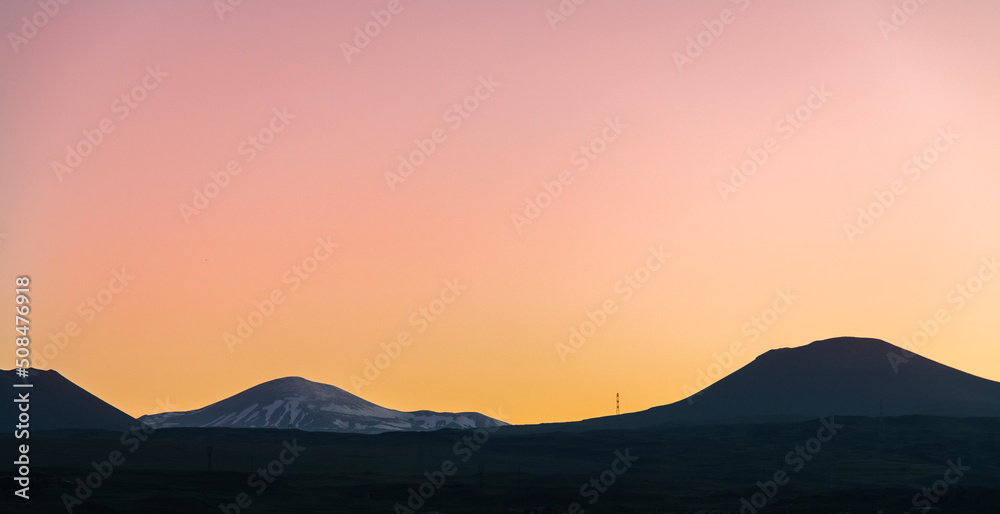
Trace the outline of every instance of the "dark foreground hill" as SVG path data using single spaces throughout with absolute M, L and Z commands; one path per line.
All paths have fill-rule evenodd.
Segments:
M 10 491 L 0 491 L 2 512 L 64 512 L 61 495 L 71 495 L 95 470 L 114 451 L 122 452 L 124 460 L 73 513 L 237 512 L 221 510 L 219 504 L 231 506 L 242 493 L 252 502 L 242 514 L 309 513 L 405 513 L 414 490 L 426 495 L 411 511 L 448 513 L 570 512 L 576 502 L 586 514 L 692 513 L 705 508 L 740 513 L 743 499 L 768 500 L 759 514 L 917 512 L 916 507 L 930 501 L 935 513 L 994 513 L 1000 501 L 1000 419 L 908 416 L 888 418 L 839 417 L 790 423 L 708 425 L 578 433 L 505 435 L 503 430 L 400 432 L 371 435 L 267 429 L 160 429 L 138 444 L 134 433 L 124 444 L 117 432 L 57 432 L 32 435 L 32 502 L 13 503 Z M 13 445 L 12 437 L 0 435 L 0 459 Z M 786 479 L 783 484 L 772 484 L 780 471 Z M 626 454 L 631 461 L 627 466 L 619 459 Z
M 39 430 L 72 429 L 98 429 L 124 431 L 139 425 L 138 421 L 75 384 L 53 370 L 49 371 L 30 369 L 27 382 L 33 385 L 29 388 L 14 388 L 13 384 L 26 382 L 15 375 L 15 370 L 0 370 L 0 388 L 10 392 L 11 400 L 21 394 L 28 394 L 29 433 Z M 5 400 L 6 405 L 0 412 L 0 421 L 5 429 L 13 430 L 20 413 L 20 408 L 9 400 Z

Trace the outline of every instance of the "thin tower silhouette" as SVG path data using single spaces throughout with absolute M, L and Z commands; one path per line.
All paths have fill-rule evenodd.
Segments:
M 616 413 L 615 422 L 616 428 L 620 428 L 620 394 L 616 392 Z

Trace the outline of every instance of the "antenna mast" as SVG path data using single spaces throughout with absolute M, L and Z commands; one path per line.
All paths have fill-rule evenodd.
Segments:
M 620 397 L 619 393 L 616 393 L 616 406 L 615 427 L 616 429 L 620 428 Z

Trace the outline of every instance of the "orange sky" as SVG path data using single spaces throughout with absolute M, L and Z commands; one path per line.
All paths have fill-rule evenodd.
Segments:
M 557 19 L 560 2 L 379 2 L 249 2 L 218 13 L 211 2 L 71 2 L 50 16 L 35 2 L 3 2 L 0 11 L 7 47 L 0 49 L 0 235 L 0 273 L 11 287 L 0 308 L 13 310 L 13 277 L 31 275 L 31 323 L 36 366 L 54 369 L 131 415 L 198 408 L 266 380 L 293 375 L 336 385 L 392 409 L 503 412 L 516 423 L 574 420 L 613 413 L 616 392 L 626 412 L 677 401 L 720 354 L 727 374 L 767 350 L 840 335 L 871 336 L 901 344 L 942 308 L 948 319 L 920 349 L 923 355 L 980 376 L 1000 381 L 1000 283 L 982 261 L 999 254 L 1000 84 L 1000 4 L 973 1 L 929 2 L 904 18 L 890 1 L 587 2 Z M 224 342 L 258 307 L 269 314 L 241 344 Z M 878 216 L 854 231 L 861 207 Z M 574 328 L 590 335 L 576 349 L 569 344 Z M 364 385 L 366 360 L 383 365 Z M 743 345 L 731 363 L 722 355 L 736 340 Z M 67 162 L 67 145 L 88 154 Z M 734 165 L 754 174 L 732 178 Z

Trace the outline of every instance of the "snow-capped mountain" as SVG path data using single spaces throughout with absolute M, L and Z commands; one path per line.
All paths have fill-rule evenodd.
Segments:
M 218 402 L 196 410 L 148 415 L 138 418 L 143 422 L 156 428 L 186 427 L 275 428 L 295 428 L 300 430 L 363 433 L 376 433 L 396 431 L 424 431 L 448 428 L 461 429 L 502 426 L 506 423 L 475 412 L 451 413 L 440 413 L 429 411 L 403 412 L 379 406 L 334 386 L 310 381 L 299 377 L 287 377 L 266 382 Z

